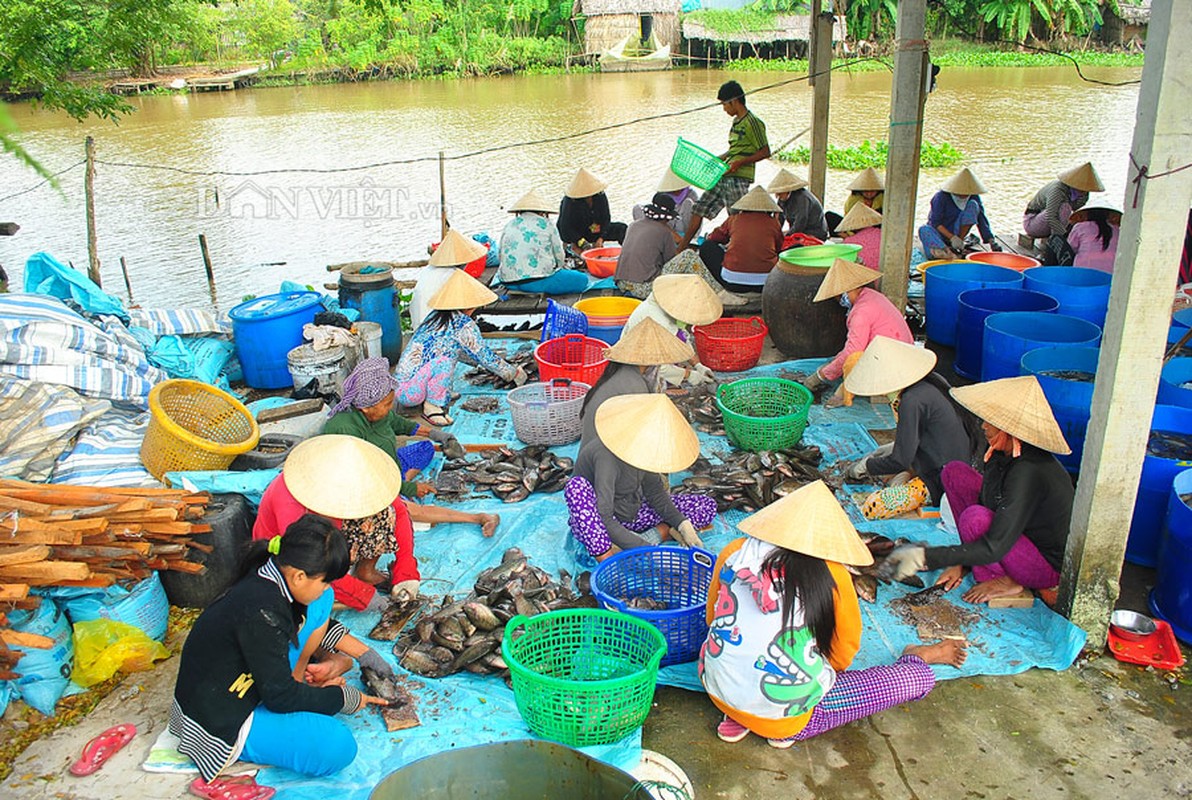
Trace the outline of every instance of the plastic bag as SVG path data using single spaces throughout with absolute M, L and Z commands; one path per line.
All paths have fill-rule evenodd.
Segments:
M 78 622 L 74 625 L 75 663 L 71 679 L 80 686 L 88 687 L 106 680 L 120 670 L 132 672 L 150 669 L 154 661 L 169 657 L 169 651 L 161 644 L 151 639 L 140 629 L 132 625 L 107 619 Z
M 157 572 L 128 589 L 117 584 L 105 590 L 90 590 L 80 593 L 78 589 L 50 590 L 62 601 L 71 624 L 101 619 L 109 619 L 137 627 L 151 638 L 160 641 L 165 637 L 168 620 L 168 600 Z
M 22 676 L 11 683 L 12 689 L 29 705 L 46 716 L 53 715 L 57 701 L 68 688 L 74 651 L 71 630 L 65 616 L 53 602 L 44 601 L 33 611 L 19 611 L 9 612 L 9 622 L 15 630 L 48 637 L 54 640 L 53 646 L 47 649 L 13 646 L 13 650 L 20 650 L 25 653 L 15 670 Z

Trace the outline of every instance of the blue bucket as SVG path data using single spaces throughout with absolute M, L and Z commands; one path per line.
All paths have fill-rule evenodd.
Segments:
M 1176 357 L 1164 365 L 1161 372 L 1157 400 L 1157 404 L 1192 408 L 1192 388 L 1184 388 L 1184 384 L 1192 383 L 1192 357 Z
M 315 316 L 321 309 L 321 295 L 311 291 L 294 291 L 266 295 L 241 303 L 229 311 L 238 358 L 242 366 L 245 383 L 251 387 L 261 389 L 278 389 L 293 386 L 287 358 L 288 352 L 304 343 L 302 332 L 303 326 L 313 322 Z
M 1057 459 L 1071 474 L 1079 471 L 1090 412 L 1094 383 L 1064 379 L 1042 373 L 1058 371 L 1076 371 L 1096 374 L 1100 350 L 1092 347 L 1044 347 L 1027 352 L 1021 359 L 1022 374 L 1036 375 L 1064 437 L 1073 452 L 1069 455 L 1056 455 Z
M 617 326 L 598 326 L 589 324 L 587 334 L 588 336 L 599 339 L 611 345 L 616 344 L 621 337 L 624 327 L 623 325 Z
M 569 306 L 548 298 L 540 343 L 556 338 L 560 338 L 568 334 L 575 333 L 586 335 L 588 331 L 588 317 L 582 312 Z
M 985 318 L 994 313 L 1018 311 L 1055 312 L 1060 305 L 1056 299 L 1044 293 L 1015 288 L 987 288 L 967 290 L 959 295 L 956 334 L 954 370 L 960 375 L 973 380 L 980 380 L 984 326 Z
M 1162 532 L 1157 580 L 1149 599 L 1151 610 L 1160 618 L 1168 622 L 1177 636 L 1186 643 L 1192 644 L 1192 510 L 1180 497 L 1192 493 L 1192 468 L 1178 473 L 1173 480 L 1168 502 L 1165 528 Z
M 1024 288 L 1049 294 L 1059 300 L 1059 313 L 1084 319 L 1103 328 L 1109 300 L 1112 277 L 1111 273 L 1089 268 L 1057 266 L 1042 266 L 1024 270 Z
M 955 346 L 958 311 L 958 298 L 961 293 L 973 289 L 998 287 L 1003 288 L 1021 288 L 1022 274 L 1008 268 L 972 262 L 950 262 L 936 265 L 924 271 L 925 294 L 926 330 L 928 338 L 936 342 L 950 346 Z
M 1148 454 L 1144 459 L 1125 557 L 1129 562 L 1152 568 L 1157 565 L 1160 540 L 1168 498 L 1175 476 L 1192 465 L 1192 460 L 1159 458 Z M 1162 405 L 1156 405 L 1150 429 L 1192 435 L 1192 409 Z M 1188 459 L 1192 459 L 1192 453 L 1188 453 Z
M 1099 347 L 1101 335 L 1100 328 L 1085 320 L 1061 314 L 1033 312 L 1002 312 L 986 317 L 983 339 L 981 381 L 1020 376 L 1022 355 L 1032 350 L 1049 346 L 1072 346 Z

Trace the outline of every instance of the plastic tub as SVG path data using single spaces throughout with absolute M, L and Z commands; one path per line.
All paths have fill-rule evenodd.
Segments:
M 989 315 L 985 321 L 982 350 L 981 381 L 987 381 L 1009 377 L 1018 377 L 1021 373 L 1021 361 L 1024 354 L 1040 347 L 1059 346 L 1099 347 L 1101 332 L 1099 327 L 1085 320 L 1056 313 L 1034 312 L 1003 312 Z
M 622 336 L 624 329 L 624 324 L 611 326 L 589 325 L 587 335 L 593 338 L 599 339 L 610 345 L 616 344 Z
M 288 352 L 303 343 L 302 329 L 305 324 L 312 323 L 321 306 L 321 295 L 310 290 L 266 295 L 242 303 L 229 310 L 238 357 L 242 367 L 245 382 L 251 387 L 261 389 L 278 389 L 292 385 L 287 359 Z
M 642 301 L 634 298 L 609 296 L 605 297 L 586 298 L 577 302 L 573 308 L 584 313 L 588 320 L 589 325 L 611 325 L 624 324 Z
M 924 273 L 926 326 L 927 337 L 933 341 L 950 346 L 955 346 L 958 311 L 958 296 L 965 291 L 982 288 L 1021 288 L 1022 274 L 1007 268 L 966 261 L 958 261 L 936 265 Z
M 1185 384 L 1192 383 L 1192 357 L 1176 357 L 1164 365 L 1161 372 L 1157 400 L 1157 404 L 1192 408 L 1192 388 L 1184 388 Z
M 1086 319 L 1100 327 L 1104 326 L 1113 274 L 1089 268 L 1058 266 L 1042 266 L 1024 270 L 1024 288 L 1045 293 L 1055 297 L 1059 303 L 1059 313 Z
M 1150 595 L 1149 604 L 1153 612 L 1171 625 L 1177 637 L 1192 645 L 1192 509 L 1181 499 L 1181 495 L 1192 494 L 1192 469 L 1185 469 L 1176 474 L 1172 481 L 1166 508 L 1166 523 L 1161 535 L 1156 584 Z
M 670 166 L 672 173 L 703 190 L 711 190 L 728 170 L 728 165 L 713 153 L 680 137 L 677 142 Z
M 1151 568 L 1157 566 L 1161 532 L 1166 512 L 1168 496 L 1176 475 L 1192 465 L 1192 452 L 1183 459 L 1171 459 L 1154 456 L 1148 453 L 1144 458 L 1125 556 L 1127 561 Z M 1162 405 L 1157 405 L 1154 410 L 1151 431 L 1166 431 L 1192 435 L 1192 409 Z
M 317 381 L 316 393 L 322 394 L 333 393 L 342 395 L 344 382 L 350 373 L 349 354 L 344 346 L 339 345 L 323 350 L 315 350 L 311 344 L 303 344 L 291 350 L 287 356 L 287 362 L 295 391 L 304 388 L 313 380 Z
M 862 244 L 833 244 L 815 245 L 788 249 L 779 254 L 780 259 L 794 265 L 806 267 L 817 267 L 828 268 L 838 258 L 856 263 Z
M 966 260 L 1007 268 L 1020 271 L 1040 266 L 1041 262 L 1033 257 L 1025 256 L 1009 252 L 975 252 L 966 256 Z
M 1098 348 L 1084 347 L 1046 347 L 1033 350 L 1023 355 L 1021 362 L 1022 374 L 1036 375 L 1065 439 L 1072 450 L 1070 455 L 1056 455 L 1057 459 L 1071 474 L 1079 471 L 1089 418 L 1094 385 L 1092 380 L 1086 381 L 1061 377 L 1048 373 L 1065 372 L 1096 373 L 1100 352 Z
M 592 276 L 601 278 L 614 276 L 621 250 L 621 246 L 609 246 L 611 247 L 594 248 L 583 252 L 582 256 L 588 271 Z
M 1029 311 L 1053 313 L 1058 309 L 1060 303 L 1056 299 L 1044 293 L 1016 288 L 986 288 L 964 291 L 958 297 L 958 307 L 954 369 L 958 374 L 970 379 L 979 380 L 981 374 L 982 352 L 985 320 L 990 314 L 1014 311 Z

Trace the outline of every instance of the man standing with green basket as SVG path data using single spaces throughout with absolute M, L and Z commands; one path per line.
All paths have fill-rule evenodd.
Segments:
M 730 208 L 747 193 L 755 177 L 755 163 L 769 157 L 770 150 L 765 123 L 747 109 L 744 90 L 737 81 L 728 81 L 720 87 L 717 96 L 725 112 L 733 118 L 729 134 L 729 150 L 719 157 L 728 164 L 728 170 L 713 187 L 706 191 L 694 207 L 690 224 L 679 247 L 680 252 L 686 248 L 697 234 L 704 219 L 714 218 L 726 207 Z

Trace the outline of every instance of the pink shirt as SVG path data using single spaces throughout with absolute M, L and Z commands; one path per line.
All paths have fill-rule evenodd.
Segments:
M 1117 250 L 1120 228 L 1115 225 L 1110 225 L 1112 232 L 1108 248 L 1102 249 L 1097 222 L 1083 221 L 1073 225 L 1068 235 L 1068 242 L 1075 252 L 1074 266 L 1091 268 L 1112 273 Z
M 876 290 L 867 287 L 862 289 L 859 296 L 847 315 L 847 338 L 843 350 L 830 362 L 821 368 L 821 373 L 826 380 L 836 380 L 842 376 L 844 361 L 854 352 L 863 351 L 876 336 L 881 335 L 906 343 L 913 343 L 913 337 L 903 315 L 885 296 Z
M 879 269 L 879 264 L 881 245 L 881 226 L 872 226 L 863 229 L 844 239 L 843 244 L 860 244 L 863 248 L 859 251 L 857 261 L 873 269 Z

